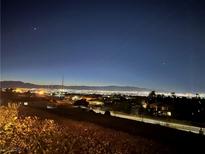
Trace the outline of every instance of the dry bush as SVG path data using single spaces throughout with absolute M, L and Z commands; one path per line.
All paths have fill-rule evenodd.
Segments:
M 39 118 L 35 117 L 27 117 L 23 119 L 18 119 L 17 110 L 18 107 L 15 105 L 9 105 L 9 107 L 0 107 L 0 149 L 0 153 L 9 153 L 13 152 L 18 153 L 30 152 L 35 153 L 44 153 L 58 150 L 59 152 L 58 148 L 61 147 L 60 141 L 61 141 L 62 132 L 60 131 L 58 126 L 56 124 L 55 125 L 53 120 L 40 120 Z
M 152 141 L 141 138 L 135 138 L 125 133 L 121 132 L 103 128 L 89 123 L 72 121 L 68 121 L 70 124 L 62 124 L 56 123 L 52 120 L 42 120 L 37 117 L 32 117 L 18 118 L 17 105 L 9 105 L 9 107 L 0 107 L 0 153 L 54 153 L 74 153 L 79 154 L 83 153 L 95 154 L 114 153 L 118 154 L 135 153 L 156 153 L 160 149 L 164 149 L 161 145 L 157 144 Z M 165 151 L 160 153 L 167 153 L 166 149 Z

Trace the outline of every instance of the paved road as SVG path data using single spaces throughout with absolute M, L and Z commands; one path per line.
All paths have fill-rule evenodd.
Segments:
M 180 130 L 185 131 L 191 132 L 199 134 L 199 132 L 201 128 L 196 126 L 189 125 L 176 123 L 172 122 L 166 122 L 161 120 L 155 119 L 144 117 L 132 115 L 127 114 L 123 113 L 118 113 L 111 111 L 110 112 L 112 116 L 113 116 L 122 118 L 132 120 L 139 121 L 147 123 L 156 124 L 163 126 L 172 128 Z M 39 103 L 29 103 L 29 106 L 36 107 L 51 109 L 56 108 L 56 107 L 51 106 L 47 104 L 44 102 L 42 106 L 42 103 L 38 102 Z M 105 111 L 97 109 L 93 109 L 94 112 L 104 114 Z M 205 128 L 202 128 L 202 130 L 204 133 L 205 136 Z
M 167 122 L 156 119 L 149 118 L 137 116 L 125 114 L 123 113 L 116 113 L 112 111 L 110 111 L 111 115 L 113 116 L 122 118 L 132 120 L 139 121 L 147 123 L 155 124 L 159 124 L 159 125 L 172 128 L 180 130 L 185 131 L 191 132 L 199 134 L 200 128 L 200 127 L 193 126 L 189 125 L 176 123 L 172 122 Z M 105 114 L 104 113 L 105 111 L 94 109 L 93 111 L 97 113 Z M 205 131 L 205 128 L 202 128 L 203 131 Z

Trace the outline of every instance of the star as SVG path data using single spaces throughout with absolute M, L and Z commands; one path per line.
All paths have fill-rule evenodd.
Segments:
M 33 29 L 35 32 L 38 28 L 37 27 L 33 27 Z
M 163 60 L 162 65 L 165 65 L 167 63 L 164 61 Z

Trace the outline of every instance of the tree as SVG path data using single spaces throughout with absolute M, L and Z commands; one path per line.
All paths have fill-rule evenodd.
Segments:
M 110 111 L 105 111 L 104 115 L 109 116 L 111 116 Z
M 149 95 L 148 96 L 148 103 L 155 103 L 156 101 L 156 95 L 155 91 L 151 91 Z
M 151 91 L 148 96 L 148 97 L 152 98 L 157 96 L 156 95 L 155 91 Z
M 176 98 L 176 96 L 175 92 L 171 92 L 171 96 L 174 98 Z
M 83 106 L 88 107 L 89 104 L 90 103 L 85 100 L 87 99 L 80 99 L 82 100 L 77 100 L 74 104 L 74 106 Z
M 29 90 L 25 93 L 27 98 L 28 96 L 30 98 L 32 95 L 31 91 Z
M 13 88 L 6 88 L 5 91 L 7 93 L 13 93 Z
M 5 91 L 6 92 L 6 96 L 10 99 L 14 96 L 13 88 L 6 88 Z
M 200 96 L 197 92 L 196 94 L 196 98 L 200 98 Z

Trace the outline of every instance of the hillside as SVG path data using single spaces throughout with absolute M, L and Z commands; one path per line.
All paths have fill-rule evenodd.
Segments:
M 124 86 L 65 86 L 63 87 L 67 89 L 80 90 L 97 90 L 114 91 L 145 91 L 150 89 L 136 87 Z M 0 87 L 3 88 L 17 88 L 15 87 L 22 88 L 52 88 L 57 89 L 62 88 L 62 85 L 40 85 L 31 83 L 27 83 L 20 81 L 0 81 Z

